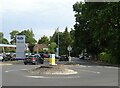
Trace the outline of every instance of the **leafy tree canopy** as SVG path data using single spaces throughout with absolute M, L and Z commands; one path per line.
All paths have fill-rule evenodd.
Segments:
M 48 44 L 49 42 L 49 38 L 48 37 L 44 35 L 44 36 L 39 39 L 38 44 Z

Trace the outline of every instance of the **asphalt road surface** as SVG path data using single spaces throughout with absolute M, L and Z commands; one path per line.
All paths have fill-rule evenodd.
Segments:
M 27 65 L 19 64 L 17 65 L 6 65 L 2 66 L 2 86 L 118 86 L 118 67 L 107 66 L 103 66 L 90 64 L 85 65 L 65 65 L 66 68 L 74 69 L 73 70 L 78 72 L 78 74 L 70 75 L 50 75 L 44 76 L 46 75 L 37 76 L 33 76 L 25 70 L 36 68 L 35 67 L 41 66 L 39 65 Z M 73 59 L 77 62 L 86 63 L 86 62 L 78 60 L 77 58 Z M 48 63 L 44 64 L 42 65 L 47 65 Z

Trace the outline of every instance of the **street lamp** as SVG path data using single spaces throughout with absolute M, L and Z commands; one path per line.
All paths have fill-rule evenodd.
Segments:
M 57 54 L 59 57 L 59 29 L 58 27 L 56 31 L 58 34 L 58 47 Z

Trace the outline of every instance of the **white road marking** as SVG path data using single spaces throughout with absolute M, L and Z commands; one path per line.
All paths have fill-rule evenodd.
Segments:
M 116 67 L 104 66 L 106 68 L 114 69 L 118 69 L 118 67 Z
M 95 67 L 102 68 L 103 68 L 103 66 L 97 66 Z
M 26 69 L 15 69 L 13 70 L 8 70 L 4 72 L 8 73 L 6 72 L 11 72 L 23 70 L 28 70 Z
M 9 65 L 13 65 L 11 64 L 0 64 L 0 66 Z
M 92 66 L 86 66 L 89 67 L 94 67 Z
M 44 76 L 26 76 L 24 77 L 35 78 L 79 78 L 81 76 L 68 76 L 60 77 L 56 77 Z
M 82 67 L 86 67 L 88 66 L 82 65 L 79 66 Z
M 82 70 L 81 68 L 81 71 L 88 72 L 99 74 L 101 73 L 99 72 L 87 70 Z
M 105 66 L 90 66 L 80 65 L 80 67 L 84 68 L 88 67 L 89 68 L 95 67 L 100 68 L 105 68 L 114 69 L 118 69 L 116 70 L 120 69 L 117 67 Z

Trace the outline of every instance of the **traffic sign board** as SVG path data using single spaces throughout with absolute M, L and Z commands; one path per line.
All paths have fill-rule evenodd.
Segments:
M 67 50 L 70 51 L 72 50 L 72 47 L 70 46 L 68 46 Z

